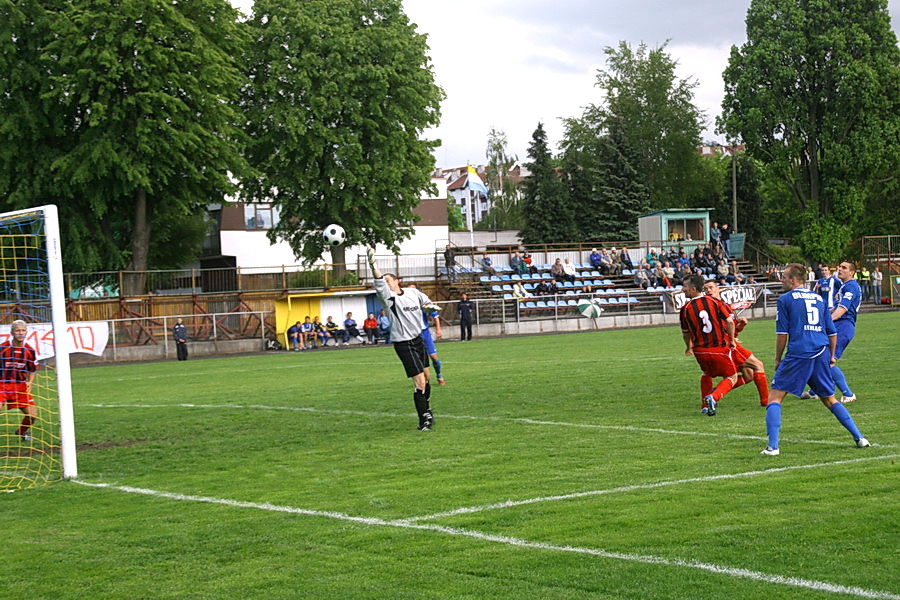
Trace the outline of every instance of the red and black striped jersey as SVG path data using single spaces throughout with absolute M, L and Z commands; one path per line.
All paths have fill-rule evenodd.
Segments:
M 0 383 L 12 383 L 27 382 L 30 374 L 37 370 L 36 351 L 27 345 L 20 347 L 14 346 L 8 341 L 0 346 Z
M 720 348 L 729 346 L 727 332 L 727 321 L 734 312 L 721 301 L 708 296 L 701 295 L 689 300 L 681 309 L 680 314 L 682 333 L 690 333 L 693 348 Z

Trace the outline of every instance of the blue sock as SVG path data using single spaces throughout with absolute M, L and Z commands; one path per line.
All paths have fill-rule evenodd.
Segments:
M 769 440 L 769 447 L 773 449 L 778 448 L 781 419 L 781 404 L 773 402 L 768 404 L 766 411 L 766 427 Z
M 432 361 L 435 371 L 436 376 L 438 379 L 442 378 L 441 370 L 442 368 L 442 364 L 440 359 L 432 359 Z
M 837 402 L 830 407 L 831 411 L 837 419 L 851 434 L 854 440 L 861 439 L 862 435 L 856 426 L 851 416 L 846 408 L 843 404 Z
M 853 395 L 847 383 L 845 376 L 839 367 L 836 365 L 831 368 L 832 377 L 835 384 L 840 389 L 844 396 L 851 396 Z

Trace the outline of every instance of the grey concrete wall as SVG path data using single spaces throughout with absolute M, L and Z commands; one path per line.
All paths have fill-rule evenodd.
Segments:
M 117 362 L 124 362 L 158 360 L 176 360 L 176 354 L 174 343 L 170 343 L 167 347 L 163 345 L 132 346 L 113 348 L 108 345 L 102 357 L 79 353 L 70 355 L 72 365 L 84 365 Z M 188 343 L 189 359 L 204 356 L 251 353 L 263 351 L 263 341 L 258 338 L 250 339 L 219 341 L 201 341 Z

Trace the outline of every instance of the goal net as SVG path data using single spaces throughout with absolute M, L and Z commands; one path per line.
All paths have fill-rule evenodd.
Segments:
M 65 301 L 56 206 L 45 206 L 0 214 L 0 491 L 12 491 L 67 477 L 77 477 L 71 389 L 65 315 Z

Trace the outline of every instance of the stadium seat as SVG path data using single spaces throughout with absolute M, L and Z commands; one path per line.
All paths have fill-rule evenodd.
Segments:
M 608 286 L 612 286 L 615 284 L 609 279 L 604 279 L 603 281 L 603 285 Z
M 521 281 L 522 277 L 517 273 L 510 276 L 511 280 L 516 281 Z
M 632 297 L 628 297 L 627 300 L 629 304 L 637 304 L 640 302 L 639 301 L 636 297 L 630 296 Z
M 557 302 L 554 300 L 548 300 L 547 303 L 547 307 L 550 308 L 554 308 L 557 306 Z
M 568 288 L 572 288 L 574 287 L 574 283 L 570 281 L 566 281 L 560 286 L 563 287 Z
M 543 309 L 547 308 L 547 303 L 544 301 L 538 301 L 535 303 L 535 307 L 539 309 Z
M 592 270 L 589 274 L 593 277 L 600 277 L 601 275 L 601 273 L 600 272 L 596 270 Z
M 511 300 L 513 299 L 513 295 L 510 293 L 504 293 L 503 298 L 505 300 Z
M 500 276 L 501 281 L 510 281 L 511 279 L 509 275 L 503 274 Z
M 565 293 L 565 295 L 569 296 L 570 295 L 575 295 L 575 291 L 573 290 L 567 290 Z
M 489 282 L 490 281 L 490 277 L 488 276 L 484 276 L 484 275 L 480 277 L 480 281 L 483 283 Z
M 507 292 L 512 292 L 513 290 L 512 286 L 510 284 L 506 284 L 502 286 L 502 291 Z
M 626 293 L 624 289 L 620 288 L 616 288 L 615 291 L 616 294 L 624 295 Z
M 492 292 L 501 292 L 503 291 L 501 286 L 499 285 L 493 285 L 491 288 Z
M 540 275 L 541 279 L 547 280 L 552 279 L 552 276 L 548 273 L 543 273 Z
M 577 307 L 577 301 L 573 299 L 569 299 L 567 302 L 567 306 L 572 307 Z
M 490 276 L 490 281 L 493 282 L 497 282 L 501 281 L 499 276 L 495 275 L 491 275 L 493 276 Z
M 608 303 L 607 299 L 603 298 L 599 298 L 594 301 L 597 303 L 603 305 L 607 305 Z
M 523 286 L 524 289 L 528 291 L 530 291 L 534 289 L 534 284 L 530 283 L 525 283 Z
M 527 301 L 526 303 L 525 301 L 524 308 L 527 309 L 534 309 L 537 307 L 536 306 L 535 302 L 531 301 Z

